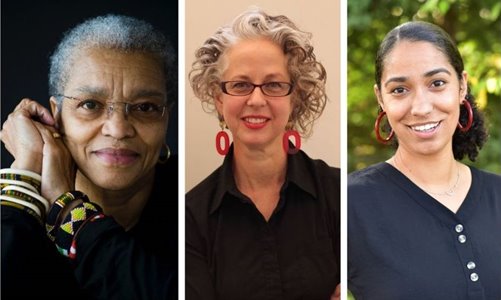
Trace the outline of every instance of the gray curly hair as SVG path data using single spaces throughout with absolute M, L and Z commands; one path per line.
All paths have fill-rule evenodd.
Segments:
M 177 71 L 176 56 L 174 50 L 163 34 L 147 22 L 126 16 L 118 15 L 108 15 L 104 16 L 100 16 L 87 20 L 65 33 L 63 38 L 50 58 L 49 85 L 49 91 L 51 95 L 57 95 L 62 93 L 68 80 L 68 76 L 75 59 L 81 51 L 96 48 L 112 49 L 124 52 L 141 52 L 150 54 L 160 60 L 163 64 L 166 83 L 167 100 L 170 104 L 176 101 L 177 75 Z M 58 105 L 63 99 L 58 97 Z
M 314 122 L 321 114 L 325 106 L 327 98 L 325 91 L 326 73 L 322 64 L 316 60 L 311 41 L 311 34 L 299 30 L 293 22 L 287 17 L 282 15 L 276 16 L 270 16 L 258 8 L 251 8 L 236 17 L 231 24 L 219 28 L 213 36 L 206 40 L 204 44 L 195 52 L 196 59 L 189 74 L 190 83 L 195 95 L 211 111 L 215 111 L 215 99 L 222 92 L 220 88 L 221 76 L 227 66 L 221 58 L 227 50 L 241 40 L 264 37 L 269 39 L 281 47 L 288 60 L 288 71 L 295 88 L 291 97 L 293 109 L 288 121 L 304 136 L 309 136 Z

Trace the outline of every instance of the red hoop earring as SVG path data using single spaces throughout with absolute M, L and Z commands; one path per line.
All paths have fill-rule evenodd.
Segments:
M 301 138 L 299 134 L 296 130 L 286 130 L 285 134 L 284 132 L 282 143 L 284 151 L 289 154 L 294 154 L 298 153 L 301 147 Z M 293 148 L 289 147 L 289 136 L 293 136 L 295 140 L 295 145 Z
M 380 124 L 381 120 L 386 114 L 386 112 L 385 111 L 381 111 L 376 119 L 375 125 L 374 128 L 376 136 L 377 141 L 383 144 L 385 144 L 389 142 L 392 138 L 394 136 L 394 132 L 393 129 L 391 129 L 390 134 L 385 138 L 382 137 L 379 131 L 380 131 Z
M 462 133 L 466 132 L 471 128 L 473 121 L 473 111 L 471 106 L 468 100 L 464 99 L 466 100 L 463 102 L 466 107 L 467 115 L 468 113 L 468 120 L 466 125 L 464 126 L 461 125 L 460 120 L 458 120 L 458 124 L 457 126 Z
M 225 127 L 227 127 L 224 121 L 225 120 L 220 120 L 220 123 L 221 131 L 218 132 L 216 136 L 216 149 L 219 154 L 223 156 L 225 156 L 229 151 L 230 146 L 229 135 L 224 131 Z M 223 140 L 224 145 L 222 148 L 221 145 L 221 140 Z

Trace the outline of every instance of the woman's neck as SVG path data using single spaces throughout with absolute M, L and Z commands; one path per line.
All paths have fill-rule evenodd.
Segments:
M 75 187 L 86 194 L 91 202 L 96 203 L 102 207 L 105 214 L 111 216 L 126 230 L 131 229 L 138 221 L 145 205 L 148 200 L 152 190 L 154 182 L 155 167 L 149 174 L 145 175 L 143 179 L 126 188 L 118 190 L 114 190 L 104 189 L 96 185 L 80 172 L 77 172 Z
M 439 189 L 450 182 L 452 177 L 456 176 L 458 168 L 457 162 L 454 158 L 452 151 L 443 151 L 434 155 L 422 155 L 408 152 L 404 147 L 400 146 L 393 157 L 387 161 L 392 164 L 403 173 L 412 180 L 417 180 L 419 183 L 424 184 L 431 189 L 435 187 Z
M 239 146 L 237 142 L 234 146 L 233 166 L 235 181 L 238 189 L 251 200 L 267 222 L 270 219 L 280 199 L 280 190 L 285 180 L 287 163 L 287 156 L 282 149 L 281 145 L 264 149 L 250 149 L 244 146 Z
M 387 161 L 428 194 L 450 210 L 455 214 L 463 202 L 467 194 L 470 187 L 472 178 L 471 173 L 468 167 L 456 161 L 451 150 L 450 152 L 445 152 L 435 155 L 418 155 L 410 153 L 400 146 L 397 150 L 394 156 Z
M 281 186 L 285 180 L 287 160 L 287 156 L 281 147 L 278 150 L 277 147 L 256 150 L 247 148 L 244 146 L 239 147 L 238 143 L 234 148 L 233 170 L 237 187 L 242 191 L 256 190 L 271 186 Z

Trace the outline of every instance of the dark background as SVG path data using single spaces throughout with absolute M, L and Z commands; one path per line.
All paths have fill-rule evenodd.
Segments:
M 169 38 L 174 49 L 178 50 L 178 1 L 156 0 L 130 1 L 118 0 L 63 1 L 59 0 L 38 1 L 18 0 L 2 0 L 1 5 L 1 119 L 2 124 L 22 98 L 31 98 L 49 108 L 48 80 L 49 58 L 62 37 L 64 32 L 85 20 L 97 16 L 111 13 L 126 15 L 145 20 L 161 31 Z M 174 107 L 170 117 L 167 143 L 174 154 L 178 153 L 178 108 Z M 13 160 L 12 156 L 6 151 L 2 142 L 1 151 L 1 167 L 5 168 L 10 166 Z

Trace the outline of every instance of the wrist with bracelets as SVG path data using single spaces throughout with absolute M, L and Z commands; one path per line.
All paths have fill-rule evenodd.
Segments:
M 15 169 L 0 169 L 0 185 L 1 189 L 0 202 L 1 206 L 10 206 L 22 210 L 35 217 L 39 223 L 43 224 L 46 215 L 49 207 L 49 202 L 40 195 L 41 181 L 41 176 L 31 171 Z
M 58 198 L 51 208 L 47 217 L 46 228 L 47 234 L 50 239 L 55 242 L 56 247 L 61 254 L 74 260 L 76 256 L 76 238 L 81 228 L 89 222 L 93 222 L 94 220 L 105 217 L 100 206 L 94 203 L 90 203 L 86 195 L 78 191 L 71 191 L 63 194 Z M 61 215 L 67 205 L 80 200 L 81 202 L 69 210 L 65 217 Z
M 91 222 L 104 217 L 102 210 L 98 205 L 90 202 L 85 194 L 79 191 L 71 191 L 64 193 L 50 206 L 48 201 L 40 195 L 41 183 L 41 176 L 33 172 L 24 170 L 12 169 L 0 169 L 0 185 L 1 189 L 0 202 L 2 206 L 6 206 L 13 207 L 26 212 L 35 218 L 42 226 L 45 222 L 45 226 L 48 238 L 56 244 L 56 247 L 61 254 L 73 260 L 76 256 L 76 238 L 82 227 Z M 74 201 L 82 201 L 75 206 Z M 67 209 L 73 205 L 72 209 Z

